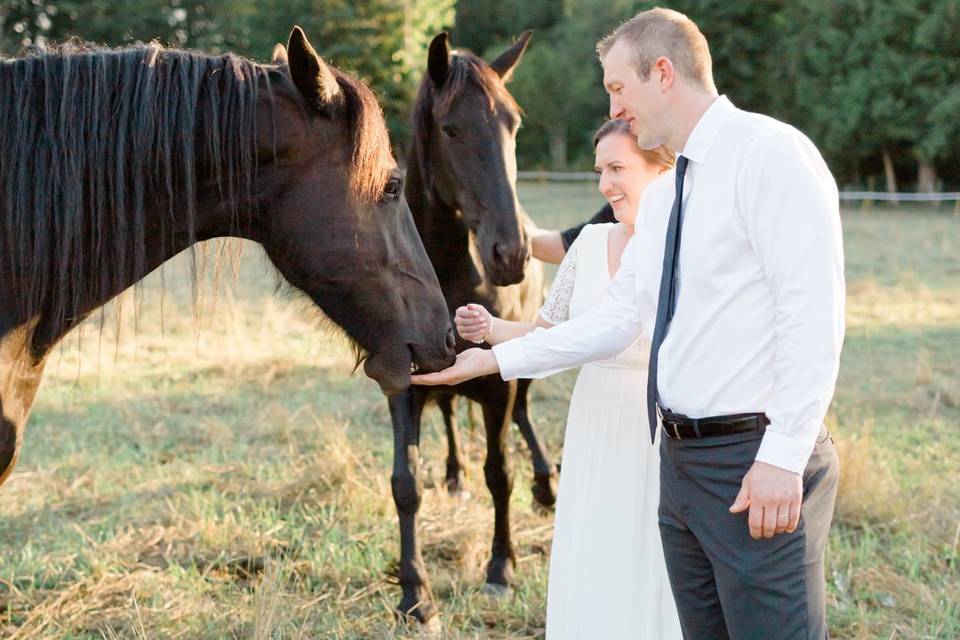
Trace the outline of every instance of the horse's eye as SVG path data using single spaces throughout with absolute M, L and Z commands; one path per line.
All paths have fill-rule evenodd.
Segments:
M 398 177 L 391 177 L 384 188 L 383 197 L 386 200 L 397 200 L 402 193 L 402 180 Z
M 457 137 L 458 131 L 456 127 L 448 124 L 444 124 L 441 128 L 442 130 L 448 137 L 453 138 Z

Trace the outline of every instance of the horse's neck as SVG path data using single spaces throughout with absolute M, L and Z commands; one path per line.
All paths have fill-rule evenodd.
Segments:
M 482 283 L 482 269 L 477 263 L 470 249 L 471 235 L 458 212 L 444 202 L 438 194 L 432 191 L 422 178 L 416 154 L 412 153 L 409 160 L 405 193 L 418 231 L 445 294 L 451 286 L 462 286 L 465 282 L 475 287 Z
M 123 277 L 95 282 L 92 278 L 105 278 L 107 271 L 88 274 L 91 279 L 80 293 L 75 308 L 70 308 L 64 317 L 51 313 L 41 313 L 33 332 L 32 341 L 33 353 L 39 357 L 45 355 L 66 334 L 81 323 L 93 312 L 141 280 L 171 258 L 193 245 L 197 241 L 220 234 L 202 224 L 197 225 L 192 235 L 186 228 L 167 229 L 161 221 L 166 212 L 149 211 L 146 218 L 145 242 L 142 263 Z

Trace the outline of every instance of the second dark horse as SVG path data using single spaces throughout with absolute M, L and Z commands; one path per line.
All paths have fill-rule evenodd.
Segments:
M 421 83 L 414 111 L 414 133 L 405 192 L 419 232 L 439 280 L 451 317 L 457 308 L 469 302 L 481 303 L 499 317 L 514 320 L 532 320 L 542 303 L 543 277 L 539 263 L 531 263 L 523 224 L 525 219 L 516 194 L 515 138 L 520 124 L 520 109 L 504 85 L 529 42 L 531 32 L 526 32 L 491 64 L 466 51 L 450 51 L 446 33 L 436 36 L 429 48 L 428 73 Z M 529 380 L 505 382 L 498 376 L 490 376 L 452 387 L 416 387 L 389 398 L 395 445 L 392 487 L 400 522 L 401 554 L 398 577 L 403 593 L 397 612 L 425 622 L 436 614 L 416 534 L 417 516 L 424 491 L 418 468 L 421 413 L 428 400 L 435 399 L 443 410 L 450 450 L 447 462 L 447 485 L 452 488 L 460 484 L 459 450 L 452 402 L 458 394 L 481 404 L 487 445 L 484 475 L 495 506 L 494 537 L 485 583 L 496 593 L 508 592 L 515 562 L 509 523 L 509 500 L 512 489 L 511 468 L 505 451 L 511 418 L 520 426 L 534 461 L 534 498 L 548 507 L 556 500 L 556 471 L 535 435 L 526 409 Z M 475 346 L 458 339 L 457 350 Z

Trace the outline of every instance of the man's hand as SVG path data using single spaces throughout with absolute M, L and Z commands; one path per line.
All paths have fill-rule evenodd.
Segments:
M 791 533 L 798 527 L 802 497 L 802 477 L 797 474 L 757 460 L 744 477 L 741 488 L 734 503 L 730 508 L 730 513 L 741 513 L 749 507 L 749 521 L 750 534 L 754 539 L 769 538 L 784 532 Z
M 472 348 L 459 353 L 454 364 L 445 370 L 433 373 L 412 376 L 411 380 L 412 384 L 429 385 L 454 385 L 474 378 L 499 372 L 499 366 L 492 351 L 478 348 Z

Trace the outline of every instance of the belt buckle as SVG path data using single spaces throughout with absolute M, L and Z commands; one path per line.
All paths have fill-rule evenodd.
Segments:
M 680 434 L 678 428 L 677 423 L 669 420 L 665 417 L 664 413 L 664 409 L 657 402 L 656 408 L 659 415 L 662 423 L 665 427 L 668 423 L 673 429 L 673 436 L 675 439 L 682 440 L 683 439 Z
M 669 420 L 663 420 L 663 424 L 668 436 L 675 439 L 679 440 L 683 439 L 679 432 L 678 425 L 676 422 Z M 672 427 L 672 435 L 670 434 L 670 430 L 666 427 Z
M 657 406 L 657 413 L 660 417 L 660 422 L 662 425 L 668 436 L 677 440 L 684 440 L 680 436 L 680 431 L 677 427 L 677 423 L 667 419 L 667 417 L 663 414 L 664 410 L 658 401 Z M 670 432 L 667 428 L 668 423 L 673 429 L 673 434 L 671 437 Z

